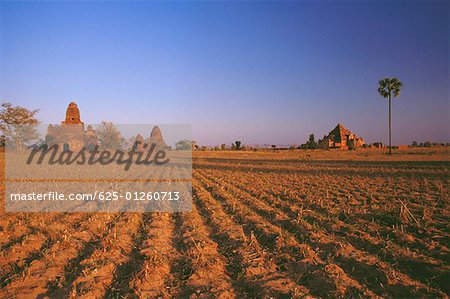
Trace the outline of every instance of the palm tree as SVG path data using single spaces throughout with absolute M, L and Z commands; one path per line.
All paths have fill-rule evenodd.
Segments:
M 384 78 L 378 81 L 379 85 L 378 90 L 379 94 L 385 98 L 388 98 L 389 104 L 389 154 L 392 154 L 391 133 L 391 98 L 393 93 L 394 97 L 398 97 L 400 93 L 403 84 L 402 83 L 398 78 L 394 77 L 390 78 Z

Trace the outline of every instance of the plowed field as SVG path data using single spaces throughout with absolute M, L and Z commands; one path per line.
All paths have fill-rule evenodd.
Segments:
M 195 153 L 194 158 L 193 183 L 193 209 L 191 213 L 0 213 L 0 298 L 91 298 L 220 297 L 224 298 L 313 297 L 447 297 L 450 292 L 450 227 L 449 189 L 450 161 L 433 161 L 433 156 L 395 156 L 374 161 L 370 157 L 354 155 L 347 161 L 341 152 L 335 159 L 325 159 L 295 151 L 281 155 L 275 153 Z M 414 161 L 413 157 L 420 157 L 422 161 Z

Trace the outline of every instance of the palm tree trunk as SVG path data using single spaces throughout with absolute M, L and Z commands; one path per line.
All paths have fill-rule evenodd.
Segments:
M 389 154 L 392 155 L 392 145 L 391 140 L 392 142 L 391 133 L 391 126 L 392 128 L 391 123 L 391 94 L 390 91 L 388 96 L 389 104 Z

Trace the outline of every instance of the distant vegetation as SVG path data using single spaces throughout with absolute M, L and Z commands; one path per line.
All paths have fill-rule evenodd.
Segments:
M 309 139 L 306 143 L 301 145 L 301 149 L 315 149 L 319 148 L 318 144 L 315 140 L 315 138 L 314 134 L 310 134 Z
M 177 150 L 189 150 L 193 149 L 194 145 L 195 145 L 195 141 L 191 141 L 186 139 L 184 139 L 177 142 L 176 141 L 175 148 Z
M 233 143 L 231 148 L 233 149 L 231 150 L 239 150 L 243 149 L 241 147 L 241 143 L 242 145 L 241 141 L 238 140 Z
M 444 146 L 450 146 L 450 143 L 440 143 L 427 141 L 419 143 L 417 141 L 413 141 L 410 146 L 413 147 L 427 147 Z
M 1 132 L 0 141 L 0 147 L 4 147 L 6 140 L 10 140 L 9 144 L 13 145 L 17 148 L 22 149 L 33 143 L 39 142 L 37 132 L 29 125 L 26 132 L 20 125 L 40 124 L 36 116 L 39 110 L 30 110 L 24 107 L 18 106 L 14 106 L 8 102 L 1 105 L 0 118 L 0 128 Z M 314 134 L 310 134 L 308 140 L 299 146 L 296 144 L 292 144 L 280 147 L 274 144 L 265 146 L 251 145 L 244 145 L 241 140 L 237 140 L 228 146 L 224 143 L 219 146 L 213 146 L 199 145 L 195 140 L 180 140 L 175 145 L 175 149 L 179 150 L 224 151 L 230 150 L 237 151 L 247 151 L 268 150 L 277 151 L 282 150 L 311 149 L 316 149 L 320 148 Z M 133 137 L 126 141 L 122 136 L 120 132 L 112 122 L 104 121 L 100 124 L 97 130 L 99 145 L 103 148 L 121 148 L 133 143 L 135 138 Z M 379 92 L 383 97 L 386 96 L 389 100 L 393 94 L 394 98 L 399 95 L 402 84 L 397 78 L 385 78 L 379 82 Z M 450 143 L 440 143 L 428 141 L 422 142 L 413 141 L 409 147 L 423 147 L 450 146 Z M 363 148 L 383 148 L 382 143 L 375 143 L 371 145 L 364 145 Z M 399 146 L 393 146 L 391 144 L 390 148 L 399 148 Z M 381 146 L 376 145 L 381 144 Z

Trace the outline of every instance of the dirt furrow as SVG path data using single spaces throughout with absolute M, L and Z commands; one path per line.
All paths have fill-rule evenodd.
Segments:
M 138 268 L 129 284 L 135 295 L 140 298 L 168 298 L 179 291 L 179 285 L 177 285 L 175 276 L 183 276 L 183 269 L 178 274 L 173 268 L 177 260 L 181 260 L 181 253 L 174 247 L 175 237 L 175 222 L 173 214 L 165 212 L 152 212 L 150 221 L 146 231 L 147 236 L 140 246 L 139 254 L 142 256 L 143 262 L 139 269 Z
M 195 205 L 193 205 L 192 212 L 188 213 L 179 213 L 182 223 L 180 232 L 182 236 L 185 250 L 185 255 L 189 257 L 192 273 L 188 278 L 182 292 L 177 295 L 181 297 L 200 298 L 212 297 L 227 298 L 232 298 L 237 297 L 232 285 L 232 281 L 226 271 L 226 260 L 218 251 L 218 244 L 213 241 L 208 230 L 199 214 Z
M 42 258 L 47 250 L 48 250 L 62 238 L 66 236 L 68 227 L 72 228 L 75 227 L 84 220 L 88 216 L 80 214 L 69 214 L 65 216 L 65 221 L 68 226 L 64 225 L 55 225 L 50 223 L 40 229 L 41 233 L 37 233 L 26 236 L 21 243 L 17 243 L 7 250 L 2 253 L 4 258 L 0 262 L 1 267 L 0 274 L 0 284 L 3 288 L 21 276 L 25 277 L 27 268 L 34 262 Z
M 287 200 L 294 200 L 293 205 L 300 203 L 294 199 L 302 197 L 301 204 L 311 204 L 313 210 L 332 217 L 345 220 L 345 224 L 353 225 L 368 234 L 374 239 L 379 238 L 389 239 L 391 244 L 397 244 L 401 247 L 406 246 L 416 253 L 443 260 L 448 259 L 448 248 L 435 246 L 432 237 L 437 235 L 449 237 L 449 233 L 438 229 L 436 223 L 426 229 L 423 225 L 418 227 L 406 210 L 402 209 L 402 204 L 399 200 L 407 204 L 408 209 L 412 210 L 417 217 L 422 214 L 422 221 L 430 212 L 437 199 L 428 199 L 426 203 L 421 201 L 420 208 L 413 209 L 410 203 L 416 195 L 422 197 L 431 196 L 416 188 L 405 190 L 398 186 L 403 185 L 402 181 L 395 181 L 378 179 L 377 183 L 364 181 L 357 177 L 342 177 L 332 182 L 326 177 L 318 176 L 315 181 L 311 178 L 294 176 L 294 177 L 283 175 L 276 177 L 263 178 L 261 174 L 250 175 L 245 178 L 247 182 L 259 187 L 255 191 L 267 192 L 276 198 L 280 197 Z M 372 195 L 374 188 L 378 188 L 382 185 L 382 193 L 390 195 L 384 198 L 377 198 Z M 446 191 L 442 186 L 436 196 L 445 198 Z M 364 219 L 372 219 L 369 226 Z M 447 210 L 444 206 L 437 210 Z M 372 207 L 387 206 L 381 209 Z M 424 204 L 431 207 L 424 209 Z M 404 223 L 398 228 L 398 223 Z M 265 183 L 269 178 L 270 184 Z M 325 185 L 319 182 L 328 182 Z
M 55 279 L 50 281 L 47 286 L 47 292 L 42 296 L 57 297 L 69 297 L 72 283 L 79 276 L 81 271 L 80 262 L 92 255 L 95 249 L 99 247 L 101 239 L 107 235 L 110 229 L 114 228 L 117 222 L 123 215 L 116 213 L 114 214 L 101 214 L 95 215 L 90 220 L 91 224 L 90 229 L 92 232 L 91 238 L 86 240 L 82 245 L 76 256 L 69 260 L 65 266 L 60 276 L 56 276 Z
M 247 229 L 255 233 L 256 238 L 260 240 L 262 245 L 272 254 L 275 261 L 277 261 L 281 271 L 285 272 L 288 276 L 296 278 L 297 281 L 308 287 L 312 294 L 322 297 L 332 294 L 335 296 L 368 296 L 373 297 L 374 295 L 369 289 L 346 275 L 344 271 L 337 266 L 319 257 L 315 250 L 311 249 L 308 245 L 300 244 L 289 231 L 285 231 L 283 227 L 272 223 L 252 210 L 228 195 L 224 189 L 220 190 L 213 187 L 214 183 L 205 177 L 200 178 L 207 184 L 206 188 L 215 195 L 228 213 L 232 214 L 239 223 L 247 225 Z M 295 256 L 296 251 L 285 247 L 287 242 L 292 247 L 300 248 L 297 252 L 301 252 L 303 256 Z M 280 251 L 286 253 L 291 251 L 290 255 L 294 255 L 294 259 L 288 255 L 281 256 L 277 253 Z M 339 273 L 340 279 L 336 279 L 335 273 Z
M 70 297 L 75 298 L 104 298 L 107 294 L 111 294 L 118 291 L 115 287 L 114 282 L 115 274 L 120 266 L 129 262 L 132 257 L 133 244 L 140 225 L 142 221 L 142 214 L 132 213 L 123 213 L 124 217 L 119 220 L 112 229 L 108 230 L 108 232 L 101 240 L 99 245 L 90 256 L 80 262 L 80 275 L 73 281 L 70 291 Z
M 31 213 L 23 213 L 22 217 L 18 219 L 14 219 L 14 216 L 8 217 L 11 219 L 2 219 L 2 222 L 0 234 L 0 241 L 1 251 L 4 251 L 16 244 L 21 243 L 24 239 L 30 235 L 46 229 L 49 224 L 57 221 L 61 219 L 67 215 L 66 213 L 50 213 L 43 215 L 34 215 Z M 14 215 L 19 213 L 10 213 Z
M 390 266 L 383 262 L 379 261 L 378 256 L 374 256 L 366 252 L 358 250 L 340 238 L 323 230 L 320 225 L 312 225 L 303 219 L 289 218 L 283 211 L 273 208 L 269 204 L 234 186 L 219 179 L 215 176 L 210 176 L 210 179 L 217 180 L 212 185 L 213 187 L 218 185 L 222 186 L 224 197 L 228 197 L 227 192 L 232 194 L 238 199 L 232 198 L 235 202 L 244 203 L 261 216 L 271 223 L 280 227 L 296 235 L 299 241 L 306 242 L 314 248 L 316 247 L 323 251 L 321 257 L 326 260 L 331 258 L 353 278 L 368 286 L 371 290 L 380 295 L 385 295 L 384 292 L 389 291 L 391 295 L 408 294 L 430 294 L 426 287 L 421 283 L 412 279 L 406 275 L 393 270 Z M 369 279 L 361 280 L 361 268 L 366 262 L 370 265 L 376 265 L 378 275 Z M 385 287 L 388 282 L 391 287 Z M 346 257 L 343 261 L 341 256 Z M 436 291 L 431 291 L 431 293 L 436 293 Z
M 137 232 L 134 236 L 131 252 L 130 252 L 128 261 L 117 266 L 114 275 L 114 279 L 110 287 L 107 291 L 106 296 L 108 298 L 125 298 L 132 297 L 134 292 L 130 287 L 131 281 L 144 262 L 144 258 L 140 251 L 143 243 L 148 237 L 151 214 L 149 213 L 144 213 Z
M 46 239 L 38 250 L 33 251 L 29 253 L 25 260 L 21 261 L 21 266 L 18 272 L 20 274 L 15 274 L 16 279 L 8 281 L 9 283 L 0 291 L 0 295 L 15 296 L 24 297 L 29 296 L 33 297 L 46 292 L 46 288 L 48 281 L 53 279 L 60 272 L 59 269 L 64 266 L 67 256 L 71 254 L 76 254 L 76 248 L 72 247 L 74 241 L 80 237 L 78 227 L 80 223 L 89 221 L 90 216 L 86 214 L 80 214 L 76 213 L 67 215 L 66 222 L 56 225 L 49 225 L 45 231 Z M 88 232 L 88 226 L 85 225 L 84 230 Z M 30 246 L 30 249 L 35 249 Z
M 233 280 L 237 281 L 235 289 L 242 293 L 247 297 L 300 297 L 308 294 L 309 290 L 303 286 L 299 285 L 292 280 L 286 277 L 279 271 L 279 267 L 273 262 L 271 257 L 266 248 L 262 247 L 253 233 L 246 231 L 244 227 L 237 224 L 233 218 L 225 211 L 220 203 L 203 186 L 199 181 L 194 180 L 194 200 L 200 214 L 205 219 L 205 223 L 211 227 L 211 237 L 219 246 L 218 250 L 227 260 L 227 270 Z
M 245 194 L 255 197 L 262 200 L 269 205 L 274 208 L 282 211 L 292 219 L 299 217 L 299 216 L 312 223 L 316 223 L 329 234 L 335 234 L 349 242 L 354 247 L 376 255 L 386 262 L 395 261 L 394 267 L 409 274 L 415 279 L 428 284 L 431 277 L 435 280 L 431 284 L 446 291 L 446 284 L 445 273 L 449 271 L 450 267 L 446 266 L 441 262 L 425 255 L 412 252 L 394 243 L 390 242 L 386 244 L 383 241 L 355 228 L 351 225 L 343 222 L 336 217 L 330 217 L 325 215 L 327 210 L 320 207 L 316 204 L 303 200 L 301 206 L 297 199 L 268 191 L 257 188 L 245 188 L 238 182 L 234 181 L 228 185 L 235 187 Z M 321 213 L 315 212 L 321 209 Z

